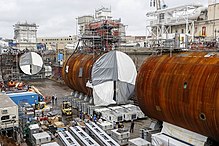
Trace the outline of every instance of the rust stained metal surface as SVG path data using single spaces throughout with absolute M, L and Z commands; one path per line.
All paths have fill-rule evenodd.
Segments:
M 64 64 L 62 72 L 62 77 L 66 84 L 72 89 L 76 91 L 78 91 L 88 95 L 91 95 L 91 89 L 87 87 L 86 86 L 87 81 L 90 80 L 91 76 L 91 71 L 93 64 L 97 59 L 98 57 L 97 55 L 89 54 L 82 54 L 76 53 L 69 57 L 69 58 Z
M 165 121 L 209 137 L 219 142 L 219 57 L 216 55 L 204 56 L 208 53 L 197 53 L 188 53 L 174 54 L 171 58 L 169 55 L 157 56 L 152 56 L 145 61 L 139 70 L 136 83 L 136 92 L 139 104 L 142 110 L 147 116 L 163 121 Z

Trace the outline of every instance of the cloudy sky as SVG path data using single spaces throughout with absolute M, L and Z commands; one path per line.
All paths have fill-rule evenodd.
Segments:
M 0 0 L 0 37 L 11 38 L 14 36 L 13 29 L 13 25 L 18 22 L 22 22 L 35 23 L 39 25 L 38 32 L 38 37 L 51 37 L 75 35 L 76 31 L 76 19 L 78 16 L 89 15 L 94 15 L 94 10 L 103 7 L 111 7 L 112 13 L 113 18 L 120 18 L 124 24 L 128 26 L 126 30 L 128 35 L 146 35 L 146 15 L 145 15 L 148 11 L 153 10 L 150 6 L 150 0 Z M 163 0 L 168 7 L 178 6 L 185 4 L 199 3 L 205 5 L 207 5 L 208 0 Z

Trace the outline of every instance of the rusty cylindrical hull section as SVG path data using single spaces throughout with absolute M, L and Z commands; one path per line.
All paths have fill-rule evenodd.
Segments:
M 76 53 L 76 54 L 71 55 L 67 61 L 65 63 L 63 67 L 62 73 L 62 77 L 66 84 L 72 89 L 76 91 L 78 91 L 88 95 L 91 95 L 91 89 L 87 87 L 86 86 L 87 81 L 90 80 L 91 76 L 91 71 L 93 63 L 96 61 L 97 58 L 98 57 L 92 54 L 80 54 Z
M 201 134 L 211 138 L 219 142 L 219 60 L 218 56 L 204 57 L 207 53 L 184 53 L 182 54 L 176 54 L 175 56 L 169 57 L 169 55 L 157 56 L 151 57 L 144 62 L 138 73 L 136 84 L 136 91 L 139 104 L 144 113 L 149 117 L 168 122 Z

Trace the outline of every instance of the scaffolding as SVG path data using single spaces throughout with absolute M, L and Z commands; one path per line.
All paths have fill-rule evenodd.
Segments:
M 118 20 L 101 20 L 99 21 L 91 22 L 85 26 L 85 31 L 82 36 L 81 39 L 83 43 L 84 46 L 89 48 L 92 49 L 92 53 L 93 51 L 102 52 L 106 52 L 111 50 L 115 47 L 119 46 L 119 44 L 118 44 L 120 41 L 121 40 L 120 29 L 122 25 L 120 21 Z
M 191 5 L 185 5 L 172 8 L 171 8 L 162 9 L 150 12 L 146 13 L 147 21 L 150 23 L 147 23 L 146 30 L 147 36 L 148 36 L 152 36 L 150 38 L 148 37 L 146 39 L 146 41 L 149 45 L 151 40 L 174 39 L 170 34 L 176 33 L 177 34 L 181 34 L 176 30 L 179 25 L 181 29 L 182 27 L 182 31 L 181 33 L 187 35 L 185 36 L 190 37 L 190 41 L 194 41 L 195 29 L 195 23 L 207 10 L 207 8 L 206 8 L 201 5 L 193 4 L 189 4 Z M 174 31 L 175 28 L 175 33 Z

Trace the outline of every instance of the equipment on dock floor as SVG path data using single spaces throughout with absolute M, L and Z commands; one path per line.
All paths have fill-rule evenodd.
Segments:
M 114 111 L 116 111 L 124 115 L 123 116 L 123 117 L 125 121 L 127 121 L 136 120 L 137 118 L 137 113 L 135 111 L 131 111 L 126 109 L 121 106 L 114 106 L 112 107 L 107 107 L 110 109 Z
M 101 145 L 106 146 L 110 146 L 115 145 L 113 146 L 118 146 L 120 145 L 107 134 L 98 126 L 93 122 L 89 121 L 88 123 L 85 123 L 86 127 L 86 130 L 90 132 L 101 144 Z
M 152 134 L 159 133 L 161 131 L 162 123 L 162 122 L 156 120 L 152 120 L 149 127 L 147 127 L 140 129 L 140 137 L 150 142 L 151 142 L 151 138 Z
M 115 129 L 111 130 L 112 132 L 111 137 L 117 142 L 121 145 L 127 145 L 128 144 L 129 136 L 130 138 L 130 133 L 128 129 Z
M 84 146 L 99 146 L 99 144 L 92 138 L 79 126 L 74 126 L 76 127 L 70 127 L 69 130 L 70 132 L 80 143 L 81 144 Z
M 122 105 L 120 106 L 124 107 L 127 111 L 132 112 L 137 114 L 137 118 L 140 119 L 142 118 L 146 118 L 145 114 L 143 113 L 139 106 L 138 106 L 131 104 L 125 104 L 127 105 Z
M 114 123 L 106 121 L 100 120 L 98 120 L 97 123 L 97 125 L 109 135 L 111 136 L 112 132 L 111 130 L 115 128 L 113 127 L 116 126 L 116 122 L 114 126 Z
M 37 133 L 33 134 L 33 142 L 35 145 L 39 145 L 44 144 L 50 142 L 51 142 L 51 136 L 46 132 L 39 132 L 41 133 Z
M 120 111 L 115 111 L 105 107 L 100 108 L 94 109 L 94 111 L 96 115 L 96 117 L 97 115 L 99 119 L 100 117 L 105 120 L 111 122 L 120 122 L 124 121 L 124 114 L 119 112 Z
M 64 146 L 80 146 L 80 145 L 72 135 L 67 131 L 61 131 L 57 133 L 59 134 L 58 135 L 60 140 Z
M 72 115 L 72 107 L 70 102 L 68 101 L 63 101 L 61 107 L 62 112 L 63 114 L 69 116 L 67 115 Z

